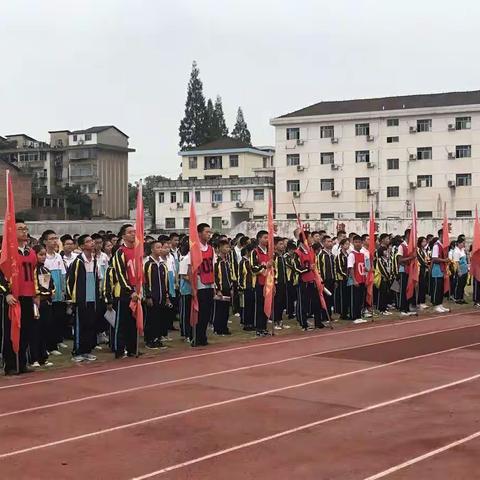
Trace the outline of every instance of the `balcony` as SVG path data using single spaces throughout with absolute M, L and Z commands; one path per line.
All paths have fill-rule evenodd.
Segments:
M 81 160 L 92 159 L 96 159 L 97 157 L 97 153 L 95 149 L 73 149 L 75 150 L 70 150 L 68 153 L 68 158 L 70 161 Z
M 190 190 L 194 188 L 224 187 L 243 186 L 247 187 L 250 186 L 273 186 L 275 182 L 274 177 L 242 177 L 238 178 L 227 178 L 211 179 L 167 180 L 162 180 L 157 183 L 155 188 L 162 189 L 185 189 Z

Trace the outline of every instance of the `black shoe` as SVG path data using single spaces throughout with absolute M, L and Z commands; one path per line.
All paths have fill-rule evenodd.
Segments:
M 225 333 L 223 334 L 228 336 L 232 334 L 231 331 L 228 330 L 224 332 Z
M 244 326 L 243 329 L 245 331 L 253 331 L 256 329 L 252 326 Z
M 5 376 L 12 376 L 17 375 L 17 371 L 15 370 L 6 370 L 5 372 Z
M 322 324 L 316 325 L 315 326 L 316 329 L 320 329 L 325 328 L 325 325 L 321 323 Z
M 148 343 L 150 344 L 145 344 L 145 348 L 152 350 L 158 349 L 159 348 L 156 344 L 152 343 Z
M 20 369 L 20 374 L 24 374 L 33 373 L 34 371 L 34 370 L 26 366 Z
M 178 331 L 179 329 L 173 326 L 169 328 L 169 331 Z

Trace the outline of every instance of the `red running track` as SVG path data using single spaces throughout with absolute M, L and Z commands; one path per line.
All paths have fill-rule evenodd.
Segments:
M 381 323 L 336 331 L 261 341 L 227 348 L 194 350 L 181 356 L 169 354 L 154 360 L 127 360 L 10 380 L 0 380 L 0 478 L 33 479 L 148 479 L 320 479 L 471 479 L 480 448 L 480 417 L 477 412 L 480 387 L 480 323 L 477 313 L 468 312 L 394 323 Z

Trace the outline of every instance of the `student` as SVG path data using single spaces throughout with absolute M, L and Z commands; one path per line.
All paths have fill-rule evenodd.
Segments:
M 445 272 L 449 265 L 450 261 L 441 240 L 443 235 L 443 229 L 438 230 L 438 238 L 432 249 L 432 268 L 431 272 L 432 278 L 432 288 L 431 295 L 432 303 L 437 313 L 445 313 L 451 310 L 443 306 L 444 290 L 444 278 Z
M 255 320 L 255 286 L 256 276 L 253 274 L 250 261 L 252 252 L 255 248 L 253 244 L 249 243 L 242 250 L 242 257 L 239 263 L 238 285 L 239 287 L 241 310 L 241 323 L 242 321 L 244 331 L 251 331 L 255 330 L 254 322 Z
M 94 242 L 94 251 L 98 273 L 100 284 L 103 285 L 106 273 L 109 266 L 109 257 L 103 250 L 104 241 L 102 235 L 99 233 L 94 233 L 91 237 Z M 102 350 L 100 344 L 109 342 L 106 333 L 109 326 L 105 319 L 106 305 L 102 302 L 99 306 L 96 312 L 96 321 L 97 349 Z
M 182 238 L 179 247 L 180 258 L 179 267 L 179 283 L 180 303 L 179 307 L 180 321 L 180 329 L 182 334 L 187 342 L 191 342 L 193 339 L 192 330 L 190 320 L 192 294 L 190 280 L 190 275 L 188 262 L 189 260 L 189 237 L 186 236 Z
M 275 237 L 274 240 L 274 249 L 275 247 L 274 257 L 275 289 L 273 311 L 274 330 L 280 330 L 284 328 L 289 328 L 289 326 L 283 324 L 283 313 L 287 306 L 287 270 L 288 268 L 286 263 L 285 254 L 286 245 L 285 244 L 286 239 Z
M 364 307 L 365 293 L 365 257 L 361 250 L 362 248 L 362 238 L 357 235 L 353 235 L 353 250 L 348 257 L 347 264 L 349 280 L 351 303 L 350 308 L 351 318 L 355 324 L 364 323 L 368 320 L 362 319 L 362 312 Z
M 456 273 L 456 277 L 455 288 L 453 294 L 455 303 L 459 304 L 463 304 L 467 303 L 464 298 L 464 294 L 465 288 L 467 282 L 468 274 L 468 260 L 467 255 L 465 249 L 465 238 L 462 236 L 460 236 L 457 241 L 453 253 L 453 260 L 454 268 Z
M 388 247 L 380 246 L 377 252 L 375 263 L 375 273 L 374 280 L 376 288 L 375 291 L 377 301 L 376 302 L 376 306 L 381 315 L 388 316 L 392 314 L 387 310 L 388 304 L 388 295 L 390 290 L 391 278 Z
M 169 242 L 170 250 L 168 255 L 169 277 L 169 293 L 172 306 L 169 310 L 168 314 L 169 322 L 168 330 L 176 331 L 179 329 L 174 326 L 174 321 L 176 321 L 179 310 L 179 267 L 180 257 L 179 246 L 180 238 L 178 233 L 174 232 L 169 235 Z M 185 332 L 181 332 L 182 336 Z
M 339 242 L 340 249 L 338 254 L 335 258 L 335 272 L 337 284 L 337 288 L 335 289 L 336 299 L 335 305 L 336 307 L 336 313 L 339 313 L 342 320 L 349 320 L 350 298 L 350 289 L 348 283 L 349 276 L 348 273 L 348 258 L 350 246 L 350 242 L 348 238 L 344 238 Z
M 33 367 L 37 368 L 41 366 L 53 366 L 52 362 L 48 361 L 47 342 L 48 335 L 52 327 L 52 297 L 55 292 L 54 284 L 51 273 L 45 266 L 46 250 L 43 245 L 37 245 L 33 247 L 37 257 L 37 264 L 35 268 L 34 275 L 35 293 L 39 300 L 39 304 L 33 324 L 31 341 L 29 346 L 30 352 L 30 362 Z
M 327 235 L 323 235 L 323 248 L 318 257 L 318 268 L 325 287 L 332 295 L 325 294 L 325 300 L 329 314 L 322 309 L 321 314 L 321 320 L 326 322 L 330 320 L 334 310 L 336 276 L 335 271 L 335 257 L 332 252 L 333 242 L 331 237 Z
M 297 298 L 297 292 L 298 276 L 295 269 L 294 260 L 294 255 L 296 248 L 296 244 L 292 241 L 288 241 L 286 247 L 285 259 L 286 263 L 287 271 L 287 304 L 286 309 L 288 318 L 291 319 L 295 318 L 295 309 Z
M 73 356 L 72 360 L 78 363 L 84 361 L 95 361 L 96 357 L 90 353 L 96 344 L 96 339 L 95 316 L 97 307 L 100 302 L 100 282 L 94 249 L 94 240 L 88 235 L 81 235 L 78 239 L 78 245 L 82 252 L 73 262 L 67 274 L 67 295 L 70 301 L 74 304 L 75 308 L 74 341 Z
M 218 241 L 218 256 L 215 265 L 215 288 L 216 292 L 214 310 L 214 319 L 213 323 L 214 331 L 217 335 L 231 335 L 228 324 L 232 291 L 232 283 L 231 264 L 229 260 L 230 250 L 230 244 L 228 240 L 223 239 Z
M 429 265 L 430 261 L 428 253 L 426 248 L 427 246 L 427 241 L 425 237 L 422 236 L 417 239 L 417 259 L 419 266 L 419 274 L 417 292 L 417 303 L 420 309 L 425 309 L 429 307 L 426 304 L 426 296 L 428 288 L 429 270 Z
M 399 245 L 397 253 L 398 257 L 400 283 L 399 302 L 400 300 L 399 306 L 400 314 L 403 316 L 418 315 L 415 306 L 415 296 L 407 299 L 407 288 L 410 270 L 410 265 L 412 261 L 417 261 L 417 251 L 409 252 L 408 247 L 411 232 L 410 228 L 405 231 L 403 242 Z
M 115 290 L 119 285 L 116 277 L 115 270 L 113 267 L 113 263 L 111 258 L 109 265 L 105 274 L 104 280 L 102 286 L 102 298 L 105 305 L 106 311 L 112 312 L 113 311 L 117 312 L 117 300 L 115 294 Z M 110 349 L 115 353 L 114 342 L 114 326 L 109 323 L 108 330 L 108 341 Z M 114 247 L 112 254 L 116 251 L 117 247 Z
M 147 258 L 144 268 L 144 292 L 146 300 L 145 331 L 145 347 L 151 349 L 157 349 L 163 346 L 161 340 L 168 338 L 168 315 L 172 307 L 169 295 L 169 282 L 167 260 L 170 249 L 169 237 L 165 236 L 161 236 L 158 241 L 153 241 L 150 245 L 151 255 Z
M 65 265 L 66 271 L 78 254 L 74 254 L 75 244 L 73 238 L 68 234 L 61 236 L 60 238 L 61 244 L 62 242 L 63 249 L 60 253 Z

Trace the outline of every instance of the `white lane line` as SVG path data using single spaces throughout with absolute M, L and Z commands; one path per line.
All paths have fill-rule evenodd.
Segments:
M 318 379 L 278 388 L 268 390 L 252 394 L 242 396 L 173 412 L 117 426 L 59 440 L 0 454 L 0 459 L 6 458 L 46 448 L 60 445 L 105 434 L 114 432 L 155 422 L 199 411 L 230 404 L 241 401 L 264 396 L 289 390 L 317 384 L 322 382 L 344 378 L 349 376 L 411 361 L 442 354 L 471 347 L 480 344 L 475 342 L 474 344 L 466 345 L 445 350 L 394 361 L 386 364 L 377 365 Z M 448 384 L 446 388 L 456 383 Z M 469 377 L 470 381 L 473 377 Z M 475 377 L 480 377 L 480 374 Z M 338 417 L 331 417 L 334 419 Z
M 439 454 L 449 450 L 458 446 L 480 437 L 480 431 L 478 431 L 473 434 L 463 438 L 439 448 L 431 451 L 407 461 L 397 465 L 364 479 L 365 480 L 377 480 L 407 467 L 415 464 Z
M 470 328 L 480 325 L 480 324 L 459 327 L 455 327 L 401 337 L 395 339 L 385 340 L 358 345 L 354 347 L 343 347 L 335 349 L 320 351 L 273 361 L 244 366 L 203 374 L 144 385 L 98 394 L 47 404 L 26 408 L 8 412 L 0 413 L 0 418 L 67 405 L 123 394 L 159 387 L 167 386 L 194 380 L 197 380 L 230 373 L 235 373 L 251 369 L 275 365 L 317 356 L 322 355 L 326 355 L 343 351 L 354 350 L 388 343 L 392 343 L 414 338 L 435 335 L 442 333 Z
M 145 480 L 156 476 L 165 473 L 198 463 L 246 448 L 290 435 L 331 422 L 378 409 L 384 407 L 446 389 L 479 379 L 480 373 L 472 376 L 456 381 L 436 387 L 383 402 L 371 405 L 367 407 L 338 415 L 306 424 L 268 436 L 262 437 L 252 441 L 244 443 L 200 457 L 184 462 L 176 464 L 130 479 L 133 480 Z
M 142 367 L 185 360 L 238 351 L 247 349 L 256 348 L 300 341 L 310 340 L 332 336 L 362 332 L 367 330 L 378 329 L 393 327 L 400 327 L 406 325 L 433 320 L 468 315 L 475 312 L 461 312 L 453 314 L 441 315 L 408 321 L 400 321 L 383 325 L 356 328 L 330 333 L 324 333 L 262 343 L 254 343 L 237 347 L 227 348 L 219 350 L 209 351 L 197 354 L 192 354 L 176 357 L 123 366 L 88 372 L 44 379 L 0 386 L 0 390 L 9 389 L 73 379 L 108 373 Z

